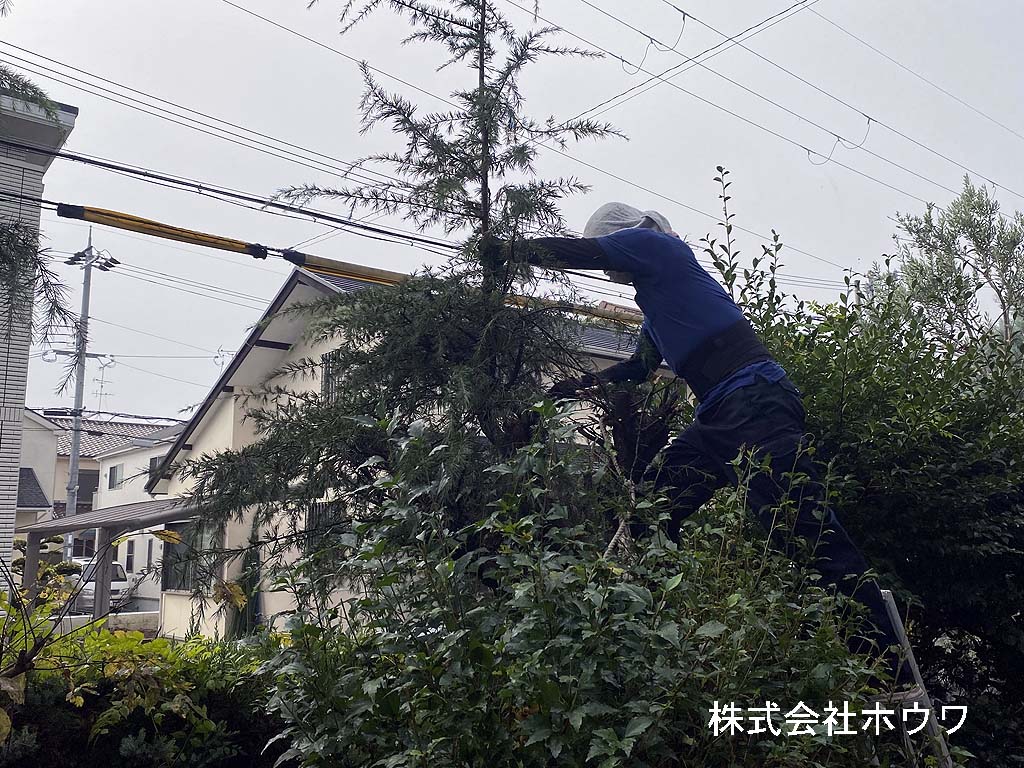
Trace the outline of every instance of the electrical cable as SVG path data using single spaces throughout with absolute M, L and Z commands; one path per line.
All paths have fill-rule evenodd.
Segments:
M 127 363 L 118 363 L 127 368 L 150 375 L 166 379 L 181 383 L 183 383 L 209 390 L 211 386 L 210 384 L 204 384 L 182 379 L 164 374 L 137 367 Z
M 822 87 L 814 83 L 737 40 L 737 45 L 759 59 L 816 91 L 817 92 L 857 113 L 868 120 L 869 124 L 876 124 L 920 148 L 968 173 L 980 178 L 1020 198 L 1024 198 L 1021 194 L 1006 186 L 993 180 L 989 175 L 979 172 L 918 140 L 872 114 L 868 113 Z M 669 0 L 660 1 L 697 23 L 713 32 L 724 37 L 725 33 L 680 8 Z
M 0 138 L 0 145 L 43 154 L 100 168 L 109 171 L 121 172 L 149 181 L 164 182 L 205 194 L 246 202 L 265 208 L 271 208 L 281 211 L 295 213 L 318 222 L 330 222 L 341 226 L 409 242 L 439 248 L 456 249 L 460 247 L 454 243 L 395 229 L 375 226 L 307 207 L 283 203 L 274 199 L 237 191 L 185 177 L 179 177 L 126 165 L 103 159 L 91 158 L 81 154 L 49 149 Z M 28 196 L 17 196 L 22 199 L 40 202 L 55 207 L 57 203 L 39 198 L 32 198 Z M 15 193 L 0 193 L 11 196 Z
M 747 40 L 808 9 L 821 0 L 797 0 L 797 2 L 714 45 L 707 48 L 690 58 L 696 60 L 707 61 L 737 45 L 740 38 Z M 635 98 L 663 84 L 666 77 L 675 77 L 697 66 L 695 61 L 688 66 L 686 61 L 672 66 L 638 84 L 634 85 L 615 95 L 574 116 L 571 120 L 578 119 L 593 112 L 592 117 L 596 117 L 618 107 Z M 621 102 L 611 103 L 625 96 Z
M 921 74 L 910 68 L 835 22 L 816 11 L 812 11 L 813 14 L 824 21 L 903 70 L 987 120 L 1002 128 L 1020 139 L 1024 139 L 1024 135 L 974 106 Z
M 378 183 L 382 180 L 402 184 L 401 179 L 367 168 L 355 171 L 356 164 L 293 143 L 180 104 L 132 87 L 5 41 L 0 41 L 0 46 L 6 46 L 72 71 L 146 98 L 230 127 L 235 131 L 226 130 L 184 115 L 179 115 L 165 109 L 72 76 L 10 53 L 4 54 L 18 61 L 73 80 L 90 87 L 102 90 L 117 97 L 130 100 L 150 108 L 159 110 L 175 117 L 193 121 L 201 126 L 222 132 L 277 152 L 283 151 L 278 147 L 240 134 L 236 131 L 242 131 L 315 157 L 309 158 L 299 156 L 289 150 L 282 150 L 303 160 L 325 166 L 332 172 L 346 178 L 350 176 L 368 183 Z M 363 174 L 371 174 L 382 179 L 367 178 Z M 314 158 L 319 157 L 330 162 L 326 163 Z
M 109 274 L 119 275 L 124 278 L 131 279 L 174 290 L 184 293 L 232 305 L 252 311 L 257 312 L 261 312 L 265 310 L 265 306 L 261 307 L 254 306 L 237 302 L 224 297 L 211 295 L 194 291 L 178 286 L 164 282 L 156 281 L 148 279 L 124 272 L 120 272 L 116 270 L 112 270 Z
M 141 335 L 177 344 L 186 347 L 195 349 L 216 355 L 220 351 L 207 349 L 190 343 L 164 336 L 141 330 L 137 328 L 120 324 L 90 315 L 90 322 L 96 322 L 129 331 Z
M 722 222 L 721 216 L 706 212 L 613 173 L 580 159 L 558 148 L 539 143 L 538 146 L 578 163 L 595 171 L 685 209 L 720 223 Z M 795 15 L 820 0 L 801 0 L 739 33 L 730 39 L 734 40 L 750 32 L 758 34 Z M 295 36 L 358 64 L 358 60 L 347 54 L 266 17 L 242 7 L 228 0 L 221 1 L 288 34 Z M 676 65 L 621 93 L 570 119 L 574 120 L 654 81 L 652 88 L 665 83 L 671 84 L 665 77 L 683 65 Z M 457 104 L 439 95 L 370 67 L 374 71 L 384 74 L 418 91 L 453 107 L 460 108 Z M 818 256 L 808 251 L 792 245 L 787 245 L 789 250 L 846 270 L 845 265 Z M 736 229 L 764 240 L 771 240 L 770 236 L 734 224 Z M 714 56 L 730 48 L 724 40 L 699 55 L 721 48 Z M 637 91 L 622 102 L 607 107 L 606 111 L 616 107 L 641 93 Z
M 142 415 L 120 412 L 112 412 L 108 411 L 83 408 L 83 419 L 88 415 L 101 415 L 139 420 L 144 421 L 169 421 L 183 424 L 188 421 L 171 417 L 161 417 L 149 415 Z M 65 410 L 68 418 L 73 417 L 74 408 L 46 408 L 47 411 Z M 61 415 L 51 413 L 51 416 L 60 418 Z M 107 422 L 110 423 L 124 423 L 122 422 Z M 32 409 L 37 411 L 40 409 Z
M 765 126 L 732 110 L 668 80 L 663 80 L 667 85 L 709 106 L 797 148 L 801 149 L 809 156 L 813 154 L 821 156 L 818 152 L 814 151 L 797 141 L 779 132 Z M 925 205 L 929 205 L 930 201 L 869 174 L 833 159 L 832 163 L 844 169 Z M 614 52 L 559 25 L 562 31 L 583 43 L 602 52 L 615 59 L 634 66 L 633 64 Z M 527 13 L 532 13 L 513 0 L 503 0 L 507 3 Z M 558 26 L 541 15 L 533 14 L 538 18 L 553 26 Z M 639 69 L 647 74 L 654 74 L 642 68 Z
M 759 92 L 701 62 L 695 62 L 696 65 L 731 84 L 748 94 L 829 135 L 835 139 L 832 150 L 825 158 L 824 162 L 815 164 L 822 165 L 833 160 L 832 155 L 836 147 L 842 142 L 850 148 L 857 148 L 875 158 L 926 182 L 930 183 L 954 195 L 959 194 L 958 190 L 951 188 L 900 163 L 882 155 L 864 146 L 863 140 L 858 144 L 843 136 L 839 133 Z M 583 4 L 642 36 L 660 43 L 648 33 L 600 7 L 588 0 L 578 0 Z M 690 57 L 673 47 L 665 50 L 670 50 L 688 61 L 693 61 Z M 871 119 L 858 110 L 860 114 L 868 119 L 870 130 Z
M 142 276 L 154 278 L 162 278 L 177 282 L 189 287 L 202 289 L 225 294 L 234 298 L 251 300 L 262 303 L 270 301 L 265 298 L 225 288 L 208 283 L 143 267 L 121 261 L 116 267 L 117 270 L 125 268 Z

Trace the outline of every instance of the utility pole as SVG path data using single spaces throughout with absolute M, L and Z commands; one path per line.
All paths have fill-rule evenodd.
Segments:
M 93 249 L 92 241 L 92 229 L 90 226 L 88 246 L 67 260 L 67 264 L 81 264 L 83 269 L 83 292 L 75 348 L 76 381 L 74 400 L 71 450 L 70 455 L 65 512 L 65 516 L 71 516 L 77 513 L 83 405 L 86 368 L 92 271 L 93 265 L 105 272 L 119 262 Z

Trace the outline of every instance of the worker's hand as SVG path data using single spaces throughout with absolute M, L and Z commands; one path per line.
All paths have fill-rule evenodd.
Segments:
M 507 241 L 494 237 L 489 234 L 484 234 L 480 238 L 477 244 L 477 253 L 481 264 L 491 268 L 497 268 L 504 264 L 507 258 Z
M 581 378 L 571 378 L 555 383 L 548 391 L 549 396 L 555 399 L 570 398 L 575 396 L 588 389 L 593 387 L 595 383 L 591 377 L 585 376 Z

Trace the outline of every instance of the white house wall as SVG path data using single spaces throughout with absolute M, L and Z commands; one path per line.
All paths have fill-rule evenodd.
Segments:
M 152 500 L 152 496 L 145 491 L 150 459 L 164 456 L 169 448 L 165 443 L 150 447 L 136 447 L 99 457 L 99 480 L 94 502 L 94 509 L 99 509 Z M 160 576 L 157 569 L 163 555 L 163 542 L 148 532 L 138 532 L 122 538 L 118 546 L 116 559 L 124 567 L 130 583 L 134 583 L 132 608 L 142 611 L 155 611 L 159 609 L 161 590 Z M 108 488 L 111 468 L 123 464 L 123 481 L 118 488 Z M 128 555 L 129 542 L 133 548 L 133 556 L 130 564 Z

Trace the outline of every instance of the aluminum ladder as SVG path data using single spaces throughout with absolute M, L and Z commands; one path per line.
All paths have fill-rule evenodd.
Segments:
M 902 697 L 895 700 L 878 697 L 878 702 L 888 702 L 898 711 L 902 711 L 902 705 L 915 703 L 928 710 L 928 720 L 923 730 L 935 755 L 939 768 L 954 768 L 954 763 L 950 753 L 944 732 L 936 719 L 931 700 L 923 681 L 901 617 L 890 590 L 881 590 L 889 617 L 896 632 L 904 657 L 904 662 L 911 670 L 916 687 L 917 694 L 911 698 Z M 903 745 L 908 757 L 917 758 L 917 752 L 907 731 L 902 714 L 899 720 L 899 728 Z M 880 765 L 876 756 L 871 760 L 871 765 Z

